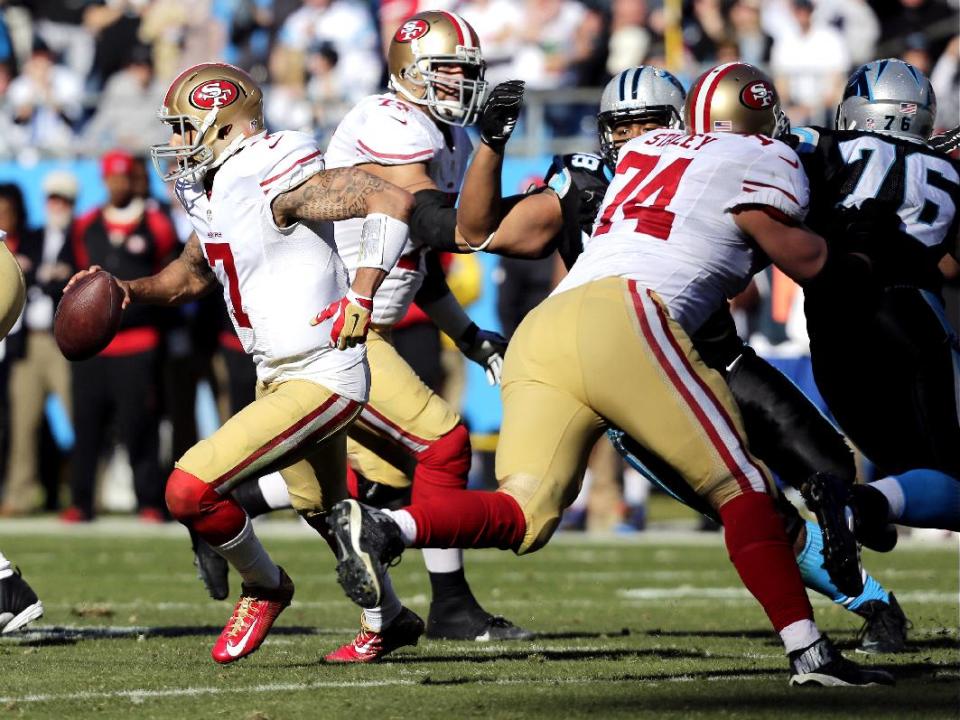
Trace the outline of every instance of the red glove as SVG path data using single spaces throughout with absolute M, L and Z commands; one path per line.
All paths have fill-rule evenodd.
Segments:
M 332 303 L 324 310 L 311 320 L 310 325 L 315 326 L 329 319 L 333 319 L 331 330 L 331 345 L 341 350 L 351 347 L 364 342 L 370 325 L 373 308 L 373 299 L 356 294 L 351 288 L 344 297 Z

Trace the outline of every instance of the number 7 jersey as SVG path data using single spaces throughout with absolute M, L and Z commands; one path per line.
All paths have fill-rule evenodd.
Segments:
M 664 129 L 649 132 L 626 143 L 620 152 L 615 176 L 605 195 L 590 240 L 555 294 L 604 277 L 627 277 L 656 292 L 685 331 L 691 334 L 722 304 L 745 288 L 753 274 L 769 261 L 735 223 L 730 211 L 743 206 L 763 206 L 778 216 L 801 222 L 807 213 L 810 189 L 796 153 L 784 143 L 762 136 L 719 133 L 689 135 L 681 131 Z

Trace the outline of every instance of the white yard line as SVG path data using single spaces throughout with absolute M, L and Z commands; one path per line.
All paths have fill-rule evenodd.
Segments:
M 148 699 L 174 697 L 248 693 L 268 693 L 310 691 L 320 689 L 360 689 L 384 687 L 419 686 L 426 688 L 433 686 L 445 687 L 449 683 L 507 686 L 514 685 L 574 685 L 629 682 L 655 685 L 660 683 L 747 680 L 757 679 L 755 674 L 696 677 L 683 675 L 667 678 L 656 678 L 648 679 L 629 677 L 625 678 L 494 678 L 488 679 L 456 677 L 446 681 L 442 679 L 433 682 L 405 679 L 357 681 L 324 681 L 304 683 L 265 684 L 250 686 L 169 688 L 160 690 L 140 689 L 130 689 L 110 691 L 86 691 L 70 693 L 51 693 L 16 696 L 0 696 L 0 705 L 60 701 L 126 698 L 136 703 Z

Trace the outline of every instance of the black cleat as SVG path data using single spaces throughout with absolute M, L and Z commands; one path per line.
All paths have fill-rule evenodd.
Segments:
M 804 484 L 801 491 L 808 508 L 814 513 L 823 535 L 823 567 L 828 573 L 832 582 L 844 594 L 855 598 L 863 592 L 863 573 L 860 561 L 859 546 L 853 532 L 854 524 L 854 513 L 848 506 L 850 494 L 848 486 L 839 478 L 829 473 L 820 472 L 811 476 Z
M 858 484 L 851 487 L 851 500 L 855 513 L 856 524 L 855 529 L 857 539 L 866 547 L 877 552 L 890 552 L 898 542 L 898 535 L 896 527 L 888 522 L 889 505 L 883 493 L 867 484 Z
M 861 687 L 880 685 L 895 685 L 894 677 L 886 671 L 867 669 L 843 657 L 826 636 L 822 637 L 808 647 L 789 653 L 791 669 L 789 684 L 793 686 L 812 685 L 826 687 L 852 686 Z
M 225 600 L 229 594 L 229 566 L 226 560 L 221 556 L 205 541 L 201 538 L 191 529 L 190 534 L 194 556 L 194 564 L 197 569 L 197 576 L 203 583 L 212 599 L 217 600 Z
M 893 593 L 889 593 L 889 604 L 878 600 L 868 601 L 854 611 L 865 618 L 865 622 L 858 634 L 860 645 L 855 651 L 866 654 L 900 653 L 906 650 L 907 631 L 912 625 L 902 610 Z
M 0 579 L 0 633 L 5 634 L 19 630 L 27 624 L 43 615 L 43 605 L 34 591 L 22 577 L 18 567 L 11 575 Z
M 431 639 L 477 641 L 528 640 L 534 638 L 534 633 L 517 626 L 502 616 L 494 616 L 479 607 L 448 609 L 431 606 L 427 625 L 426 636 Z
M 404 545 L 399 527 L 387 514 L 353 500 L 344 500 L 334 505 L 327 518 L 327 524 L 337 543 L 337 567 L 338 581 L 349 598 L 362 607 L 374 607 L 380 605 L 382 581 L 387 566 L 402 555 Z

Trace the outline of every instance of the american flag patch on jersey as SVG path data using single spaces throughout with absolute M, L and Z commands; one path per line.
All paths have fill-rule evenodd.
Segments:
M 713 132 L 732 132 L 732 121 L 724 120 L 715 120 L 713 123 Z
M 909 103 L 901 102 L 899 108 L 900 106 L 900 112 L 904 114 L 911 115 L 915 114 L 917 111 L 917 107 L 918 107 L 916 103 Z

